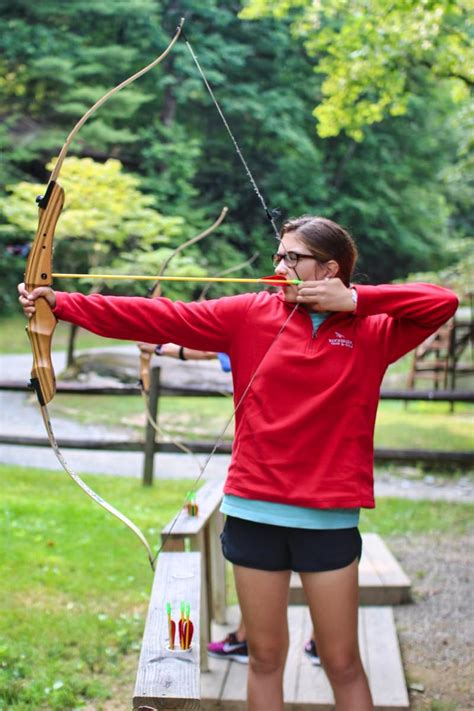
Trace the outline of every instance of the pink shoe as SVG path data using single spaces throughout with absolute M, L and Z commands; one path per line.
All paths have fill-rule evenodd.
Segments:
M 208 654 L 213 657 L 230 659 L 244 664 L 248 663 L 248 652 L 246 640 L 241 642 L 238 640 L 235 632 L 231 632 L 224 640 L 216 642 L 212 642 L 208 644 Z

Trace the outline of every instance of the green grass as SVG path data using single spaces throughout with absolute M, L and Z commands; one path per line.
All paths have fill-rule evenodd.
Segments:
M 363 509 L 361 513 L 360 528 L 362 532 L 374 532 L 386 537 L 402 535 L 418 535 L 434 533 L 448 533 L 454 535 L 464 534 L 472 527 L 474 519 L 474 504 L 454 504 L 443 501 L 436 501 L 426 500 L 416 501 L 400 498 L 378 498 L 376 509 Z
M 94 504 L 62 473 L 0 465 L 2 494 L 0 520 L 2 547 L 0 561 L 2 588 L 0 624 L 0 710 L 5 711 L 68 711 L 85 705 L 98 711 L 119 687 L 128 693 L 132 686 L 152 578 L 144 549 L 130 531 Z M 441 533 L 453 536 L 466 532 L 473 519 L 474 505 L 381 498 L 376 509 L 363 512 L 361 526 L 363 531 L 376 531 L 385 536 Z M 158 480 L 152 488 L 142 488 L 140 480 L 132 478 L 86 475 L 85 479 L 94 489 L 135 521 L 156 547 L 160 529 L 182 505 L 189 482 Z M 119 708 L 127 704 L 121 690 Z M 231 586 L 231 602 L 236 598 Z
M 401 401 L 382 401 L 379 407 L 375 437 L 376 447 L 455 450 L 466 451 L 473 448 L 473 424 L 474 406 L 467 404 L 457 404 L 454 413 L 449 412 L 449 403 L 409 402 L 407 409 Z M 211 439 L 219 433 L 232 412 L 231 398 L 161 397 L 159 408 L 159 424 L 167 431 L 176 436 L 187 439 Z M 98 423 L 108 425 L 126 425 L 139 428 L 143 427 L 145 419 L 141 398 L 113 396 L 87 396 L 57 395 L 50 406 L 53 415 L 67 416 L 88 424 Z M 225 436 L 232 437 L 233 423 Z
M 0 349 L 3 354 L 30 353 L 31 349 L 28 338 L 25 332 L 26 320 L 22 314 L 15 314 L 7 317 L 3 316 L 0 320 L 0 330 L 1 336 L 0 345 Z M 93 348 L 102 348 L 114 345 L 120 345 L 126 342 L 110 339 L 105 339 L 80 328 L 76 341 L 76 351 Z M 59 322 L 55 330 L 52 343 L 54 351 L 66 351 L 67 347 L 70 325 L 64 322 Z
M 145 550 L 129 530 L 87 498 L 64 473 L 0 466 L 2 497 L 0 522 L 2 546 L 1 562 L 2 604 L 0 619 L 0 708 L 11 711 L 42 710 L 64 711 L 77 708 L 93 698 L 98 703 L 110 695 L 110 689 L 119 681 L 127 655 L 138 653 L 152 577 Z M 152 489 L 142 487 L 138 479 L 89 476 L 83 478 L 107 500 L 137 523 L 155 547 L 162 527 L 182 505 L 189 481 L 158 481 Z
M 382 401 L 379 406 L 375 432 L 375 447 L 460 451 L 467 451 L 472 450 L 474 442 L 473 434 L 474 414 L 474 405 L 461 403 L 456 405 L 454 412 L 450 412 L 450 403 L 410 402 L 406 408 L 404 403 L 399 401 Z

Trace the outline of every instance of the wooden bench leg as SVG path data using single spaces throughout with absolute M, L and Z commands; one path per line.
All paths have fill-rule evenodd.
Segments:
M 224 520 L 223 514 L 217 510 L 210 519 L 208 527 L 208 542 L 209 562 L 210 584 L 211 618 L 220 624 L 226 624 L 226 592 L 225 563 L 220 544 L 220 534 L 223 530 Z
M 208 652 L 207 648 L 210 638 L 210 623 L 209 610 L 208 587 L 207 581 L 208 575 L 208 569 L 206 556 L 205 535 L 203 530 L 199 534 L 191 538 L 191 546 L 193 551 L 197 551 L 201 553 L 201 601 L 200 628 L 201 632 L 200 641 L 200 655 L 201 671 L 208 671 Z
M 163 544 L 163 540 L 166 536 L 162 536 L 162 545 L 163 545 L 162 552 L 185 552 L 185 537 L 180 538 L 172 537 L 167 538 Z

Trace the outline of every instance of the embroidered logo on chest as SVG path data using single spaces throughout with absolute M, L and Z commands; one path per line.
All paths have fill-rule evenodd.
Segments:
M 335 330 L 333 338 L 328 338 L 330 345 L 335 346 L 340 346 L 349 348 L 353 349 L 353 341 L 345 336 L 341 333 Z

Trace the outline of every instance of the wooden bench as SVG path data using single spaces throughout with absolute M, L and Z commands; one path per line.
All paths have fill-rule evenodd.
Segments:
M 165 551 L 184 551 L 188 542 L 192 551 L 197 551 L 201 553 L 201 668 L 204 672 L 208 669 L 207 647 L 210 637 L 210 624 L 213 619 L 224 625 L 226 618 L 225 561 L 222 555 L 219 536 L 223 526 L 223 517 L 219 510 L 222 497 L 223 481 L 213 480 L 206 483 L 196 494 L 196 501 L 199 509 L 198 516 L 190 516 L 184 508 L 176 520 L 169 523 L 164 527 L 161 533 Z
M 200 709 L 200 624 L 199 620 L 201 577 L 201 567 L 200 554 L 196 552 L 190 553 L 161 553 L 158 559 L 145 627 L 133 700 L 133 709 L 139 711 L 151 711 L 155 709 Z M 174 621 L 178 622 L 180 613 L 180 605 L 182 601 L 190 603 L 191 616 L 194 626 L 194 634 L 190 651 L 178 650 L 169 650 L 166 604 L 170 602 Z
M 383 606 L 359 608 L 359 642 L 363 664 L 367 674 L 374 701 L 375 711 L 409 711 L 409 702 L 392 608 Z M 312 626 L 308 610 L 302 606 L 293 606 L 288 608 L 290 644 L 284 676 L 284 687 L 285 709 L 303 711 L 329 711 L 334 708 L 334 697 L 324 670 L 320 667 L 312 666 L 310 659 L 304 654 L 304 645 L 311 633 Z M 246 708 L 247 665 L 235 663 L 226 659 L 210 658 L 210 671 L 201 677 L 201 702 L 203 710 L 219 709 L 223 711 L 234 711 Z M 229 609 L 230 624 L 225 627 L 215 625 L 214 632 L 216 639 L 221 639 L 238 624 L 240 609 L 236 606 Z
M 392 553 L 379 535 L 374 533 L 362 533 L 363 545 L 362 556 L 359 567 L 359 600 L 361 605 L 395 605 L 410 601 L 411 582 Z M 303 606 L 306 602 L 299 574 L 292 574 L 290 586 L 290 604 Z

